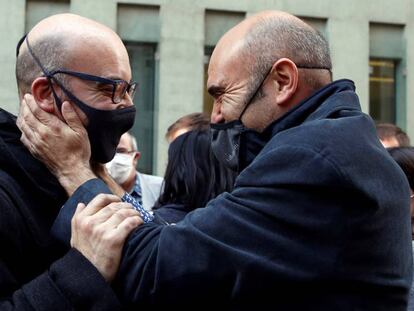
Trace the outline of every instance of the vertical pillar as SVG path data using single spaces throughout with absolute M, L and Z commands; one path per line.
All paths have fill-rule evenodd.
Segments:
M 0 83 L 2 90 L 0 93 L 0 107 L 10 112 L 15 114 L 18 112 L 19 102 L 15 77 L 16 45 L 19 39 L 23 36 L 25 29 L 25 10 L 26 2 L 23 0 L 16 0 L 12 1 L 4 0 L 0 0 L 0 10 L 2 13 L 2 17 L 0 20 L 0 33 L 1 43 L 0 52 L 0 68 L 2 68 L 2 73 L 0 76 Z
M 159 89 L 158 106 L 155 117 L 156 125 L 156 149 L 157 159 L 155 164 L 156 174 L 162 174 L 166 165 L 168 146 L 164 137 L 168 126 L 178 118 L 191 112 L 202 111 L 203 103 L 203 73 L 204 67 L 203 63 L 204 51 L 204 9 L 198 7 L 191 2 L 183 0 L 174 0 L 162 5 L 160 10 L 161 26 L 161 37 L 159 45 Z
M 406 123 L 407 127 L 406 128 L 407 132 L 411 139 L 411 143 L 414 144 L 414 53 L 413 55 L 414 47 L 414 4 L 411 0 L 408 5 L 409 7 L 409 14 L 407 19 L 407 23 L 405 28 L 406 46 L 407 50 L 406 55 L 407 59 L 405 72 L 406 76 Z
M 347 78 L 353 80 L 356 86 L 356 91 L 359 97 L 362 110 L 367 114 L 369 110 L 369 24 L 368 20 L 361 18 L 355 18 L 355 20 L 350 20 L 350 16 L 345 17 L 333 17 L 328 19 L 327 32 L 330 46 L 333 65 L 333 76 L 334 80 L 342 78 Z

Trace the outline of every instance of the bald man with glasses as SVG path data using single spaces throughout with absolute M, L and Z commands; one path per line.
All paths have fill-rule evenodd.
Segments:
M 82 241 L 73 242 L 71 250 L 64 249 L 50 234 L 51 227 L 63 204 L 79 184 L 96 179 L 95 173 L 82 167 L 82 161 L 75 160 L 57 175 L 54 166 L 46 167 L 33 156 L 20 140 L 27 141 L 29 134 L 21 134 L 16 124 L 16 116 L 0 109 L 0 245 L 2 249 L 0 257 L 0 310 L 117 310 L 122 307 L 109 285 L 119 264 L 109 251 L 105 256 L 95 257 L 86 250 Z M 60 14 L 41 20 L 18 44 L 16 56 L 16 76 L 20 100 L 28 93 L 34 98 L 34 109 L 57 117 L 56 122 L 65 123 L 72 129 L 77 128 L 82 134 L 67 140 L 59 128 L 54 126 L 53 136 L 70 147 L 64 158 L 72 160 L 74 151 L 87 139 L 89 147 L 81 153 L 84 160 L 99 167 L 113 158 L 121 135 L 132 127 L 136 115 L 132 100 L 136 89 L 136 83 L 132 81 L 130 64 L 126 49 L 118 35 L 109 28 L 91 20 L 72 14 Z M 142 222 L 138 212 L 126 203 L 120 203 L 114 214 L 100 215 L 108 221 L 104 226 L 112 239 L 103 239 L 98 248 L 109 244 L 119 251 L 129 232 Z M 54 145 L 47 156 L 53 157 L 58 146 Z M 75 172 L 76 178 L 69 180 L 66 175 Z M 39 137 L 45 142 L 46 133 L 42 132 Z M 113 196 L 111 200 L 121 202 L 120 198 Z M 82 129 L 76 124 L 83 124 Z

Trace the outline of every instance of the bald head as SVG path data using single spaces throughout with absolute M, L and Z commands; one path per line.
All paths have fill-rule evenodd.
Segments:
M 265 129 L 270 123 L 279 118 L 323 86 L 331 82 L 331 64 L 328 45 L 325 39 L 315 30 L 301 20 L 287 13 L 275 11 L 266 11 L 248 18 L 227 32 L 220 40 L 216 46 L 209 63 L 207 87 L 209 93 L 214 99 L 214 103 L 211 118 L 212 123 L 228 122 L 239 119 L 246 127 L 261 131 Z
M 300 75 L 304 82 L 309 84 L 309 87 L 315 90 L 331 82 L 331 62 L 328 43 L 321 35 L 320 33 L 298 18 L 285 12 L 275 11 L 265 11 L 248 18 L 225 34 L 216 46 L 217 50 L 227 51 L 226 56 L 220 55 L 221 60 L 226 61 L 224 58 L 235 58 L 241 60 L 247 65 L 246 69 L 251 81 L 251 88 L 256 89 L 276 60 L 282 58 L 288 58 L 294 62 L 301 71 Z M 312 69 L 306 69 L 300 67 L 312 67 Z M 316 68 L 328 68 L 328 70 L 324 69 L 313 69 Z
M 118 58 L 123 59 L 128 58 L 126 50 L 120 38 L 114 31 L 107 27 L 92 20 L 73 14 L 57 14 L 42 20 L 29 32 L 28 36 L 33 53 L 37 56 L 44 67 L 49 71 L 59 69 L 68 69 L 75 70 L 82 67 L 85 62 L 94 62 L 104 53 L 110 51 L 111 54 L 117 54 Z M 40 67 L 36 64 L 33 58 L 29 53 L 26 43 L 24 42 L 20 47 L 16 63 L 16 77 L 20 94 L 29 93 L 32 81 L 43 74 Z M 61 81 L 65 78 L 61 76 Z

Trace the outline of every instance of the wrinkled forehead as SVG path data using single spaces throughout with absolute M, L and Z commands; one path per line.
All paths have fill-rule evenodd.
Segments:
M 73 45 L 69 46 L 70 53 L 69 58 L 71 70 L 88 73 L 99 76 L 116 79 L 123 79 L 129 81 L 131 78 L 131 71 L 128 54 L 124 45 L 115 38 L 105 38 L 98 36 L 86 36 L 84 37 L 73 40 Z
M 225 42 L 217 45 L 213 52 L 209 63 L 208 72 L 208 84 L 221 84 L 229 80 L 233 80 L 233 78 L 244 78 L 248 73 L 248 67 L 251 63 L 252 60 L 250 59 L 243 53 L 244 49 L 244 40 L 235 40 L 233 41 Z

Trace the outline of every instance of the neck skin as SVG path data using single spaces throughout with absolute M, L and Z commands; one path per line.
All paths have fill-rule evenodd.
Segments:
M 135 169 L 133 169 L 129 177 L 121 186 L 126 192 L 130 193 L 132 191 L 135 184 L 136 179 L 137 175 L 137 173 Z

